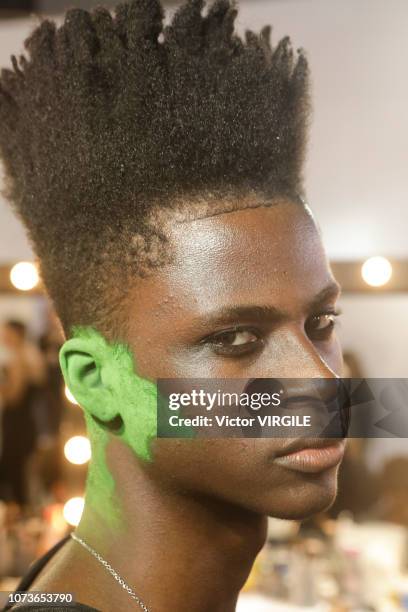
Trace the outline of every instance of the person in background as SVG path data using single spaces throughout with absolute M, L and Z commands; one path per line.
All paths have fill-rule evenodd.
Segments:
M 63 390 L 63 380 L 58 357 L 62 342 L 61 334 L 55 326 L 50 326 L 47 332 L 39 339 L 39 346 L 43 355 L 46 373 L 46 382 L 44 386 L 37 416 L 38 442 L 38 449 L 41 455 L 40 468 L 41 482 L 47 493 L 60 479 L 62 470 L 61 461 L 61 454 L 60 429 L 64 411 Z
M 9 501 L 14 501 L 22 505 L 26 504 L 28 500 L 28 488 L 26 480 L 26 474 L 28 461 L 35 446 L 35 427 L 32 407 L 38 390 L 44 382 L 45 371 L 44 362 L 38 349 L 27 337 L 26 326 L 21 321 L 9 320 L 0 327 L 0 342 L 6 350 L 7 355 L 2 380 L 0 384 L 0 398 L 2 406 L 2 438 L 0 464 L 0 497 Z

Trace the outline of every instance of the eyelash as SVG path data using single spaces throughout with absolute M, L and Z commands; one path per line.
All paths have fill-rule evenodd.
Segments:
M 251 354 L 263 346 L 264 340 L 259 329 L 253 328 L 246 326 L 236 326 L 216 333 L 201 340 L 200 344 L 208 346 L 218 355 L 229 357 L 239 357 Z M 312 339 L 316 341 L 323 341 L 329 338 L 337 322 L 336 319 L 341 315 L 341 311 L 333 309 L 328 311 L 322 312 L 312 316 L 305 322 L 305 330 Z M 229 334 L 237 334 L 246 332 L 251 333 L 257 338 L 253 341 L 239 345 L 222 345 L 216 340 Z M 332 324 L 320 330 L 312 330 L 307 332 L 307 323 L 324 316 L 333 317 Z
M 236 326 L 216 333 L 203 339 L 200 343 L 208 346 L 217 354 L 224 356 L 238 357 L 245 354 L 252 353 L 258 348 L 263 345 L 263 340 L 260 331 L 257 329 L 246 326 Z M 241 332 L 242 333 L 246 332 L 251 333 L 256 336 L 256 340 L 240 345 L 227 345 L 221 346 L 216 340 L 229 334 L 237 334 Z
M 310 338 L 319 341 L 323 341 L 329 338 L 331 334 L 337 323 L 337 319 L 340 315 L 342 311 L 335 309 L 331 309 L 333 310 L 323 312 L 312 316 L 306 322 L 305 326 L 305 330 Z M 331 325 L 326 327 L 321 330 L 312 330 L 314 334 L 314 338 L 312 337 L 312 333 L 307 331 L 307 322 L 320 317 L 332 317 L 331 321 Z

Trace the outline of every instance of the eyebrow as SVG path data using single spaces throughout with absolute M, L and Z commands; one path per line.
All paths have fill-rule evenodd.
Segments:
M 287 316 L 284 312 L 274 306 L 266 305 L 237 305 L 223 308 L 204 317 L 204 320 L 199 322 L 205 325 L 219 326 L 225 324 L 230 324 L 237 321 L 237 319 L 248 319 L 269 322 L 278 322 L 284 320 Z M 334 281 L 323 289 L 307 304 L 306 309 L 309 314 L 313 314 L 329 301 L 339 296 L 340 292 L 340 285 Z
M 338 282 L 333 281 L 318 293 L 311 301 L 308 305 L 307 309 L 309 312 L 313 312 L 320 307 L 325 304 L 329 301 L 339 297 L 341 292 L 341 288 Z

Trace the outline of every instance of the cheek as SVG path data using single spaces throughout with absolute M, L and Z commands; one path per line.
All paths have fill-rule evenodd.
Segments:
M 153 461 L 144 466 L 150 477 L 167 489 L 182 491 L 194 496 L 204 495 L 245 508 L 256 513 L 291 519 L 303 518 L 323 509 L 333 502 L 336 492 L 336 468 L 331 469 L 322 474 L 314 475 L 301 474 L 286 470 L 273 463 L 271 456 L 274 448 L 282 445 L 282 440 L 213 440 L 209 441 L 167 440 L 154 441 L 152 448 Z
M 265 487 L 261 484 L 266 474 L 264 455 L 259 449 L 263 441 L 233 440 L 161 440 L 154 441 L 152 448 L 153 462 L 145 466 L 153 479 L 160 482 L 162 487 L 185 492 L 193 498 L 198 498 L 204 495 L 216 500 L 230 503 L 253 510 L 258 507 L 264 494 Z M 270 484 L 276 490 L 280 484 L 276 480 Z M 258 446 L 255 442 L 261 442 Z
M 122 440 L 133 450 L 140 459 L 147 461 L 151 461 L 151 442 L 155 438 L 157 429 L 157 392 L 156 385 L 144 379 L 125 369 L 125 372 L 122 374 L 120 384 L 116 390 L 114 400 L 116 406 L 118 406 L 118 411 L 123 421 L 123 428 L 119 435 Z

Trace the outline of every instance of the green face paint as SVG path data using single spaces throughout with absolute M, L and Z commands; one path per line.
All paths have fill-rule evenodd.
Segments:
M 100 333 L 91 328 L 74 328 L 73 337 L 65 343 L 61 350 L 60 361 L 66 384 L 84 410 L 88 434 L 92 448 L 92 457 L 88 472 L 86 488 L 86 504 L 90 503 L 96 512 L 102 512 L 104 508 L 104 518 L 109 519 L 113 529 L 121 523 L 121 516 L 114 479 L 107 466 L 106 457 L 106 449 L 109 439 L 109 423 L 120 420 L 121 426 L 115 431 L 115 435 L 131 448 L 141 460 L 148 461 L 152 460 L 150 446 L 157 433 L 157 388 L 155 384 L 136 375 L 133 355 L 129 348 L 123 344 L 109 344 Z M 78 367 L 76 371 L 69 364 L 69 360 L 82 359 L 92 367 Z M 106 518 L 106 511 L 110 512 L 110 516 Z

